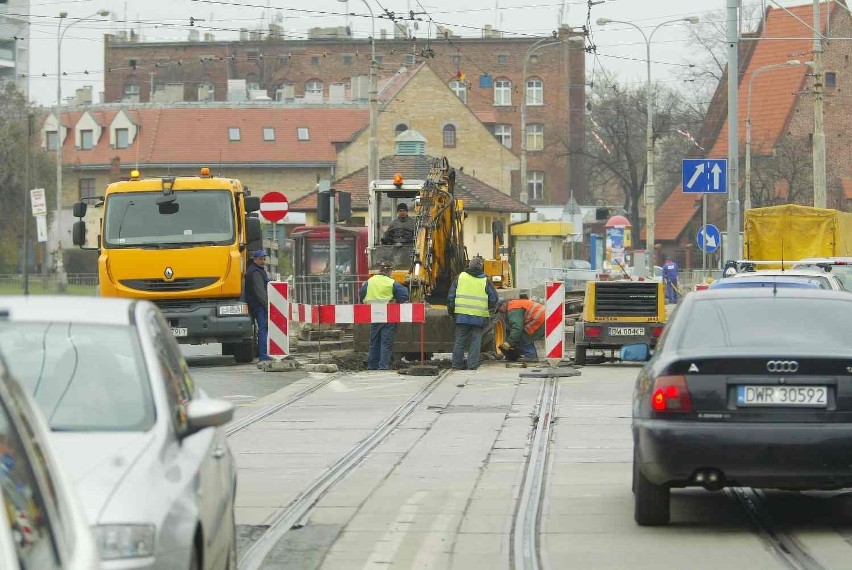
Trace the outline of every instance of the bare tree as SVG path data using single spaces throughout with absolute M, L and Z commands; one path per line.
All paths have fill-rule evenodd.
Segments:
M 587 126 L 589 133 L 587 137 L 587 175 L 593 196 L 601 196 L 609 188 L 616 187 L 621 191 L 624 207 L 637 235 L 641 228 L 640 208 L 646 181 L 646 131 L 647 113 L 645 87 L 623 87 L 607 78 L 594 86 L 589 96 L 591 110 Z M 677 183 L 673 173 L 680 170 L 680 161 L 686 154 L 688 148 L 678 131 L 685 132 L 687 123 L 695 118 L 679 94 L 662 86 L 654 88 L 654 105 L 653 136 L 656 152 L 655 165 L 664 176 L 655 176 L 658 204 Z

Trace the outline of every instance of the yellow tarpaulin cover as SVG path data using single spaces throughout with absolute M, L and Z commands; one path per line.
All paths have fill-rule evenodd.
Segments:
M 852 256 L 852 214 L 830 209 L 822 209 L 797 205 L 784 205 L 769 207 L 745 210 L 744 234 L 744 257 L 749 260 L 792 260 L 814 257 Z

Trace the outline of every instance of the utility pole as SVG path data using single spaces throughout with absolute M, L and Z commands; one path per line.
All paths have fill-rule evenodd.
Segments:
M 814 127 L 812 149 L 814 201 L 814 207 L 821 208 L 827 208 L 826 183 L 826 159 L 824 121 L 824 80 L 822 56 L 820 11 L 820 0 L 813 0 L 813 26 L 814 40 L 813 45 L 814 77 Z
M 738 54 L 739 34 L 738 22 L 739 0 L 726 0 L 727 4 L 728 81 L 728 169 L 727 236 L 724 246 L 724 253 L 726 260 L 739 259 L 740 205 L 738 193 L 738 98 L 739 76 Z
M 23 283 L 24 295 L 29 295 L 29 234 L 28 221 L 31 214 L 29 206 L 31 175 L 31 143 L 33 128 L 33 114 L 28 111 L 26 122 L 27 133 L 26 140 L 25 170 L 24 207 L 23 218 L 24 216 L 23 235 L 24 240 L 23 247 Z

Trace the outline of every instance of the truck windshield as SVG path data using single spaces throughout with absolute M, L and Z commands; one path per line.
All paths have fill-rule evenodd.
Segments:
M 175 202 L 167 207 L 159 207 L 156 201 L 162 194 L 158 192 L 117 193 L 109 195 L 106 202 L 105 221 L 105 245 L 112 248 L 131 247 L 189 247 L 200 245 L 230 244 L 235 240 L 234 226 L 233 203 L 230 192 L 222 190 L 177 190 Z

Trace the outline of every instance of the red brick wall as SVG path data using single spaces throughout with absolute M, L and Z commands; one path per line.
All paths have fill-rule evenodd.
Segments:
M 111 40 L 108 36 L 105 49 L 105 68 L 109 70 L 105 82 L 105 102 L 120 101 L 127 80 L 139 83 L 141 103 L 149 101 L 152 72 L 155 85 L 167 82 L 184 82 L 186 101 L 196 101 L 198 83 L 213 81 L 216 101 L 227 100 L 227 79 L 244 79 L 259 82 L 273 100 L 281 83 L 293 83 L 297 97 L 303 96 L 306 82 L 314 78 L 323 81 L 327 97 L 329 83 L 348 82 L 352 76 L 369 74 L 370 46 L 366 40 L 286 40 L 230 42 L 137 43 Z M 527 106 L 527 123 L 545 124 L 543 151 L 527 152 L 527 171 L 543 171 L 545 175 L 545 203 L 565 204 L 572 189 L 579 203 L 587 202 L 582 153 L 576 152 L 584 146 L 585 56 L 582 43 L 564 43 L 535 51 L 528 64 L 528 77 L 540 77 L 544 86 L 544 106 Z M 525 53 L 537 38 L 506 39 L 454 38 L 451 42 L 399 39 L 377 40 L 375 53 L 382 58 L 381 75 L 390 75 L 406 63 L 408 54 L 414 54 L 417 62 L 424 61 L 424 51 L 431 50 L 434 56 L 425 60 L 446 83 L 454 80 L 459 70 L 466 75 L 468 105 L 474 112 L 493 111 L 497 122 L 512 125 L 512 151 L 520 155 L 520 105 L 525 89 L 522 73 Z M 493 88 L 480 88 L 480 76 L 487 73 L 494 79 L 507 78 L 513 82 L 512 106 L 494 106 Z M 344 62 L 343 55 L 352 55 L 351 62 Z M 136 70 L 131 69 L 130 60 L 135 60 Z

